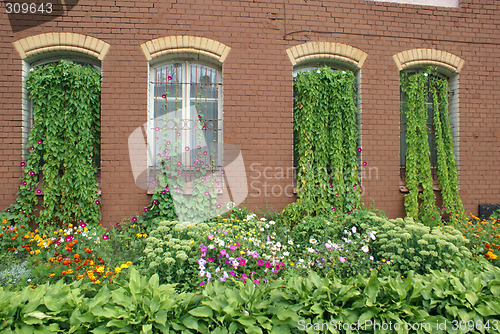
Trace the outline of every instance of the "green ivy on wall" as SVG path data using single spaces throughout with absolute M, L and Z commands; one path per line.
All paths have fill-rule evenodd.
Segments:
M 437 77 L 434 69 L 429 68 L 423 73 L 401 73 L 400 86 L 406 97 L 406 107 L 404 111 L 406 115 L 406 185 L 409 191 L 405 198 L 405 207 L 407 216 L 414 218 L 420 218 L 425 224 L 434 225 L 440 223 L 440 213 L 436 205 L 436 199 L 433 189 L 433 182 L 431 173 L 430 152 L 427 129 L 427 109 L 426 105 L 431 95 L 433 104 L 433 118 L 437 156 L 438 179 L 443 197 L 443 208 L 449 213 L 464 217 L 463 208 L 459 195 L 457 174 L 453 149 L 453 144 L 448 113 L 448 106 L 449 92 L 447 80 Z
M 58 63 L 51 63 L 34 69 L 28 74 L 27 87 L 33 110 L 33 124 L 28 141 L 28 160 L 22 163 L 25 172 L 17 199 L 25 220 L 43 225 L 73 222 L 83 219 L 87 222 L 98 222 L 100 218 L 100 203 L 97 191 L 98 184 L 96 178 L 96 155 L 99 151 L 100 143 L 100 104 L 101 78 L 100 71 L 89 66 L 82 66 L 63 60 Z M 43 202 L 39 206 L 38 202 L 43 194 Z
M 360 187 L 357 168 L 357 149 L 358 138 L 355 75 L 350 71 L 332 70 L 326 66 L 316 71 L 303 72 L 298 74 L 294 81 L 295 102 L 294 107 L 294 118 L 295 148 L 298 156 L 297 167 L 297 181 L 298 199 L 311 214 L 319 214 L 334 210 L 341 212 L 353 212 L 360 204 Z

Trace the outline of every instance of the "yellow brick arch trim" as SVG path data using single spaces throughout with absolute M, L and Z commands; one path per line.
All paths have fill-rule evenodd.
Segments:
M 434 49 L 417 48 L 403 51 L 394 55 L 393 58 L 397 66 L 400 71 L 406 68 L 416 66 L 433 65 L 445 68 L 455 73 L 459 73 L 461 70 L 465 62 L 462 58 L 448 52 Z
M 343 61 L 352 64 L 358 68 L 362 67 L 367 57 L 367 53 L 361 50 L 345 44 L 333 42 L 321 42 L 317 41 L 313 42 L 309 42 L 290 47 L 286 52 L 293 66 L 305 61 L 317 59 L 331 59 Z
M 22 59 L 24 59 L 44 52 L 65 51 L 69 51 L 82 53 L 91 56 L 102 61 L 111 46 L 102 40 L 89 36 L 73 33 L 63 33 L 51 32 L 28 37 L 12 42 Z
M 148 61 L 166 55 L 181 53 L 193 53 L 203 55 L 213 59 L 223 64 L 231 49 L 230 47 L 217 41 L 202 37 L 192 36 L 166 36 L 148 41 L 142 44 L 141 43 L 141 48 Z

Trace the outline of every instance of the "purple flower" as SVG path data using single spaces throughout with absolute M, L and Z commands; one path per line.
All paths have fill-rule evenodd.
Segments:
M 168 80 L 172 80 L 172 76 L 168 76 Z
M 241 267 L 242 266 L 246 264 L 247 260 L 246 262 L 246 259 L 241 259 L 240 262 Z
M 32 151 L 35 149 L 34 146 L 32 146 L 28 149 Z
M 226 256 L 227 254 L 226 250 L 224 249 L 223 248 L 220 252 L 220 253 L 222 256 Z
M 332 206 L 332 211 L 335 211 L 336 210 L 334 206 Z
M 148 208 L 146 206 L 144 209 L 144 212 L 148 212 Z
M 205 282 L 202 282 L 198 285 L 201 287 L 203 287 L 205 284 Z
M 362 150 L 362 148 L 360 147 L 356 150 L 359 152 L 363 151 Z
M 26 185 L 27 185 L 27 182 L 25 181 L 21 184 Z
M 333 188 L 333 185 L 331 184 L 329 184 L 329 188 Z
M 87 226 L 86 223 L 82 222 L 81 222 L 79 226 L 82 228 L 85 228 Z
M 97 199 L 95 202 L 96 205 L 99 205 L 100 203 L 99 199 L 98 201 Z
M 236 276 L 236 274 L 232 269 L 229 273 L 230 275 L 235 276 Z
M 207 247 L 205 245 L 201 245 L 203 246 L 200 246 L 200 251 L 202 252 L 206 252 L 207 251 Z
M 364 160 L 363 165 L 366 166 L 367 164 L 366 160 L 365 162 Z
M 42 144 L 42 140 L 38 140 L 37 143 L 38 144 Z
M 161 129 L 159 127 L 155 127 L 155 131 L 159 131 Z
M 132 221 L 136 222 L 138 220 L 136 219 L 138 218 L 134 217 L 133 216 Z
M 238 248 L 236 246 L 232 245 L 229 247 L 231 251 L 234 251 Z
M 159 204 L 158 200 L 155 199 L 152 201 L 154 205 L 158 205 Z
M 23 161 L 23 162 L 20 163 L 20 166 L 23 167 L 27 164 Z
M 30 171 L 30 173 L 28 173 L 32 176 L 36 174 L 35 173 L 34 171 Z
M 102 234 L 102 238 L 105 240 L 108 240 L 109 238 L 109 236 L 105 234 L 103 236 Z
M 215 261 L 215 257 L 208 257 L 208 261 L 213 262 Z
M 162 96 L 162 98 L 166 98 L 166 94 L 162 94 L 161 98 Z
M 37 194 L 41 194 L 43 192 L 39 189 L 37 189 L 36 192 Z

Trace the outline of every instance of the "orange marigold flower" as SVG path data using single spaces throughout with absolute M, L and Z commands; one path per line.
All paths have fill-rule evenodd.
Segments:
M 79 279 L 83 279 L 84 276 L 82 275 L 78 275 L 77 279 L 78 278 Z

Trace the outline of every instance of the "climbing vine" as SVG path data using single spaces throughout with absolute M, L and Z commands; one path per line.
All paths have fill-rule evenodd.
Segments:
M 463 216 L 463 207 L 458 194 L 458 183 L 453 150 L 453 145 L 448 114 L 448 105 L 449 93 L 447 81 L 436 76 L 434 69 L 430 68 L 425 73 L 402 73 L 400 83 L 401 88 L 406 97 L 406 104 L 403 111 L 406 115 L 406 185 L 409 191 L 405 198 L 405 207 L 407 216 L 420 219 L 431 225 L 437 225 L 440 220 L 440 213 L 436 206 L 436 198 L 434 194 L 430 160 L 430 152 L 427 129 L 427 109 L 426 105 L 431 95 L 433 106 L 433 118 L 437 155 L 438 178 L 443 198 L 443 208 L 450 214 L 454 213 Z
M 298 156 L 297 167 L 297 181 L 298 199 L 308 210 L 307 214 L 318 214 L 330 211 L 351 212 L 360 204 L 360 190 L 357 167 L 357 149 L 358 139 L 355 76 L 351 71 L 334 70 L 325 67 L 314 71 L 299 73 L 294 81 L 295 102 L 294 111 L 295 148 Z
M 100 203 L 97 191 L 98 184 L 96 178 L 98 154 L 100 145 L 100 71 L 89 66 L 83 66 L 62 60 L 58 63 L 52 63 L 36 68 L 28 73 L 27 88 L 33 107 L 33 125 L 29 135 L 28 144 L 29 149 L 26 162 L 21 162 L 25 172 L 17 199 L 19 209 L 22 213 L 21 217 L 28 221 L 44 225 L 65 222 L 75 222 L 82 218 L 87 222 L 98 222 L 100 218 Z M 39 198 L 44 199 L 39 206 Z

